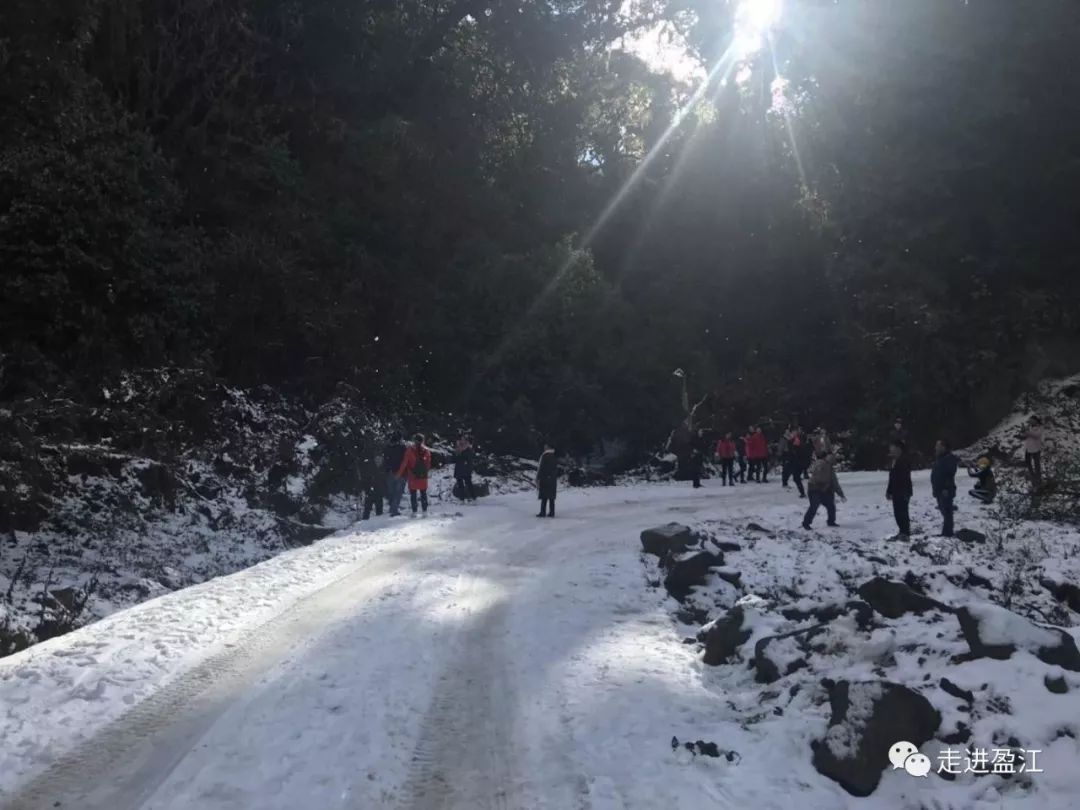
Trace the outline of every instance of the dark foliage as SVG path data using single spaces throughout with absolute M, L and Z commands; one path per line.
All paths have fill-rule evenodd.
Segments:
M 1072 69 L 1080 6 L 1070 0 L 878 3 L 790 1 L 776 44 L 725 85 L 717 82 L 665 141 L 663 136 L 686 89 L 611 46 L 628 30 L 669 18 L 709 65 L 719 59 L 730 34 L 732 5 L 711 0 L 654 0 L 623 16 L 621 2 L 430 0 L 7 0 L 0 8 L 0 400 L 62 389 L 76 398 L 117 370 L 168 364 L 200 366 L 237 385 L 268 384 L 326 396 L 345 381 L 374 403 L 397 403 L 470 413 L 509 449 L 531 449 L 542 434 L 581 454 L 602 437 L 621 437 L 640 449 L 660 439 L 682 413 L 672 369 L 686 368 L 694 398 L 711 391 L 722 404 L 712 428 L 801 413 L 804 421 L 849 428 L 863 463 L 874 463 L 879 433 L 896 412 L 906 415 L 918 439 L 948 430 L 961 440 L 999 416 L 1019 389 L 1045 373 L 1075 370 L 1079 325 L 1080 72 Z

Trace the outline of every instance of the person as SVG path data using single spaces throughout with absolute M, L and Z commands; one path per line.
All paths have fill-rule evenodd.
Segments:
M 898 416 L 895 419 L 889 434 L 890 448 L 890 453 L 892 442 L 899 441 L 906 443 L 907 439 L 907 435 L 902 418 Z
M 796 447 L 796 458 L 798 466 L 797 478 L 809 478 L 809 470 L 813 460 L 814 452 L 812 442 L 809 436 L 796 424 L 794 432 Z M 803 490 L 800 484 L 800 497 L 802 497 Z
M 370 447 L 364 447 L 364 455 L 359 464 L 359 479 L 360 489 L 363 496 L 363 509 L 362 520 L 370 519 L 372 511 L 378 516 L 383 515 L 383 504 L 387 491 L 387 479 L 381 468 L 380 461 Z
M 694 489 L 702 488 L 701 479 L 705 458 L 706 448 L 706 442 L 703 429 L 699 429 L 694 436 L 691 444 L 690 465 L 690 470 Z
M 475 452 L 468 438 L 463 435 L 458 441 L 455 448 L 455 464 L 454 469 L 455 491 L 460 493 L 459 497 L 464 501 L 475 502 L 476 498 L 472 478 Z
M 736 450 L 739 469 L 739 479 L 740 483 L 746 483 L 747 477 L 747 454 L 746 435 L 736 438 Z
M 790 425 L 780 441 L 780 449 L 782 484 L 783 488 L 789 488 L 789 481 L 793 480 L 801 498 L 806 497 L 802 481 L 802 473 L 799 457 L 802 440 L 796 428 Z
M 913 491 L 911 476 L 911 464 L 907 454 L 907 449 L 903 439 L 893 439 L 890 444 L 890 456 L 892 460 L 890 469 L 886 496 L 893 506 L 893 511 L 899 533 L 895 539 L 902 540 L 909 540 L 911 535 L 909 506 Z
M 425 437 L 418 433 L 413 438 L 413 444 L 406 449 L 402 463 L 398 471 L 399 478 L 406 477 L 409 491 L 412 515 L 417 516 L 418 502 L 425 516 L 428 510 L 428 478 L 432 462 L 431 451 L 424 445 Z
M 538 497 L 541 503 L 540 512 L 536 517 L 555 517 L 555 503 L 557 490 L 558 468 L 554 448 L 550 442 L 545 442 L 544 449 L 539 461 L 537 480 Z
M 752 444 L 756 458 L 758 475 L 757 480 L 761 483 L 768 483 L 769 459 L 769 448 L 767 439 L 761 427 L 755 426 L 751 434 Z
M 811 467 L 808 488 L 809 506 L 802 523 L 804 529 L 812 529 L 811 524 L 820 506 L 824 505 L 827 512 L 827 526 L 837 527 L 835 498 L 837 497 L 846 502 L 846 498 L 841 487 L 835 471 L 834 460 L 830 454 L 823 450 L 818 452 L 815 461 Z
M 391 436 L 383 451 L 383 469 L 386 486 L 389 515 L 395 517 L 400 515 L 400 508 L 405 488 L 405 480 L 398 474 L 404 460 L 406 449 L 401 432 L 394 432 Z
M 737 452 L 736 445 L 731 432 L 729 432 L 717 443 L 716 454 L 720 461 L 721 467 L 721 478 L 724 486 L 735 486 L 735 476 L 734 465 Z
M 1026 431 L 1024 440 L 1025 460 L 1025 465 L 1036 489 L 1040 489 L 1042 484 L 1042 467 L 1041 460 L 1044 443 L 1044 433 L 1041 417 L 1034 416 Z
M 943 516 L 942 537 L 953 537 L 954 505 L 956 490 L 955 476 L 959 465 L 959 460 L 951 451 L 950 443 L 944 439 L 940 439 L 936 442 L 935 451 L 935 461 L 932 467 L 931 474 L 932 493 Z
M 996 494 L 996 483 L 991 460 L 987 455 L 979 458 L 975 466 L 968 468 L 969 476 L 977 479 L 974 488 L 970 491 L 970 495 L 986 505 L 992 503 Z

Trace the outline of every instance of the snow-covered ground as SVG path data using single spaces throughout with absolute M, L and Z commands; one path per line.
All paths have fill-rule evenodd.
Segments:
M 531 495 L 501 495 L 460 510 L 448 506 L 425 520 L 379 519 L 237 573 L 154 599 L 0 661 L 0 808 L 155 808 L 502 808 L 506 810 L 742 807 L 873 808 L 1074 807 L 1080 787 L 1080 673 L 1041 661 L 1033 652 L 1055 634 L 1034 627 L 1018 616 L 1070 627 L 1077 616 L 1039 582 L 1080 583 L 1080 536 L 1064 529 L 999 521 L 962 499 L 958 525 L 983 529 L 991 537 L 981 545 L 918 537 L 912 547 L 884 540 L 894 530 L 879 473 L 843 476 L 850 502 L 840 507 L 841 528 L 807 533 L 797 528 L 805 503 L 776 485 L 702 489 L 670 484 L 569 491 L 560 495 L 557 520 L 537 520 Z M 812 767 L 811 743 L 832 733 L 825 679 L 888 680 L 922 693 L 941 714 L 940 737 L 968 726 L 971 746 L 1039 748 L 1038 774 L 919 778 L 889 769 L 872 797 L 856 798 Z M 972 605 L 986 644 L 1019 641 L 1009 660 L 952 660 L 968 650 L 955 617 L 937 610 L 890 619 L 876 614 L 865 629 L 847 615 L 830 622 L 810 651 L 777 642 L 773 658 L 807 656 L 808 663 L 763 686 L 749 665 L 757 641 L 776 630 L 816 623 L 793 612 L 858 598 L 858 587 L 875 575 L 908 583 L 950 606 Z M 725 553 L 724 574 L 740 573 L 738 586 L 713 575 L 681 606 L 659 583 L 664 573 L 641 552 L 640 531 L 670 521 L 686 522 L 704 537 L 740 546 Z M 689 607 L 716 620 L 740 599 L 752 634 L 721 666 L 705 665 L 696 627 L 680 622 Z M 925 477 L 919 477 L 912 518 L 928 531 L 936 525 Z M 715 743 L 731 757 L 693 756 L 673 739 Z M 944 676 L 974 698 L 966 705 L 938 685 Z M 921 749 L 935 759 L 943 744 L 931 739 Z M 1052 693 L 1043 681 L 1060 679 L 1067 693 Z M 989 603 L 1007 604 L 1015 613 L 992 613 Z

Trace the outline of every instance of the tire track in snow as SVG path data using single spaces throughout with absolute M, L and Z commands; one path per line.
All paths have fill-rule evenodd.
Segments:
M 393 557 L 367 562 L 297 602 L 271 620 L 253 628 L 166 685 L 72 751 L 64 755 L 20 789 L 11 800 L 3 805 L 4 810 L 41 810 L 72 806 L 84 810 L 123 810 L 141 807 L 228 705 L 231 698 L 296 647 L 300 641 L 316 638 L 329 630 L 346 609 L 368 601 L 386 586 L 401 566 Z

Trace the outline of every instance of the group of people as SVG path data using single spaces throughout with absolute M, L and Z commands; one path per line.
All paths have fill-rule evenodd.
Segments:
M 399 516 L 406 487 L 410 496 L 411 513 L 415 517 L 419 511 L 426 515 L 429 507 L 428 488 L 430 472 L 432 468 L 432 453 L 425 443 L 425 436 L 418 433 L 406 444 L 401 433 L 395 432 L 389 438 L 379 457 L 373 455 L 363 460 L 360 471 L 360 485 L 363 497 L 363 520 L 369 519 L 373 513 L 381 517 L 385 500 L 391 517 Z M 464 502 L 472 503 L 478 500 L 474 480 L 475 450 L 470 436 L 461 436 L 456 442 L 453 455 L 454 471 L 454 494 Z M 539 462 L 536 483 L 541 507 L 538 517 L 554 517 L 559 471 L 554 448 L 550 443 L 545 443 Z
M 428 481 L 432 463 L 431 450 L 426 446 L 424 434 L 415 434 L 410 442 L 406 443 L 401 433 L 395 432 L 389 438 L 379 457 L 372 455 L 362 461 L 360 472 L 360 486 L 363 497 L 363 519 L 368 520 L 373 512 L 381 517 L 385 500 L 391 517 L 399 516 L 406 487 L 409 491 L 411 510 L 414 517 L 420 509 L 426 515 L 429 506 L 428 493 Z
M 713 454 L 720 468 L 722 486 L 729 486 L 748 482 L 767 483 L 773 457 L 778 457 L 781 465 L 781 483 L 786 490 L 793 481 L 801 498 L 807 497 L 802 481 L 808 477 L 816 448 L 832 449 L 825 430 L 821 429 L 811 437 L 796 422 L 787 426 L 773 453 L 761 426 L 751 426 L 745 434 L 735 437 L 732 431 L 727 433 L 716 443 Z M 707 439 L 702 429 L 695 435 L 691 450 L 690 469 L 693 488 L 700 488 L 704 464 L 708 454 Z

